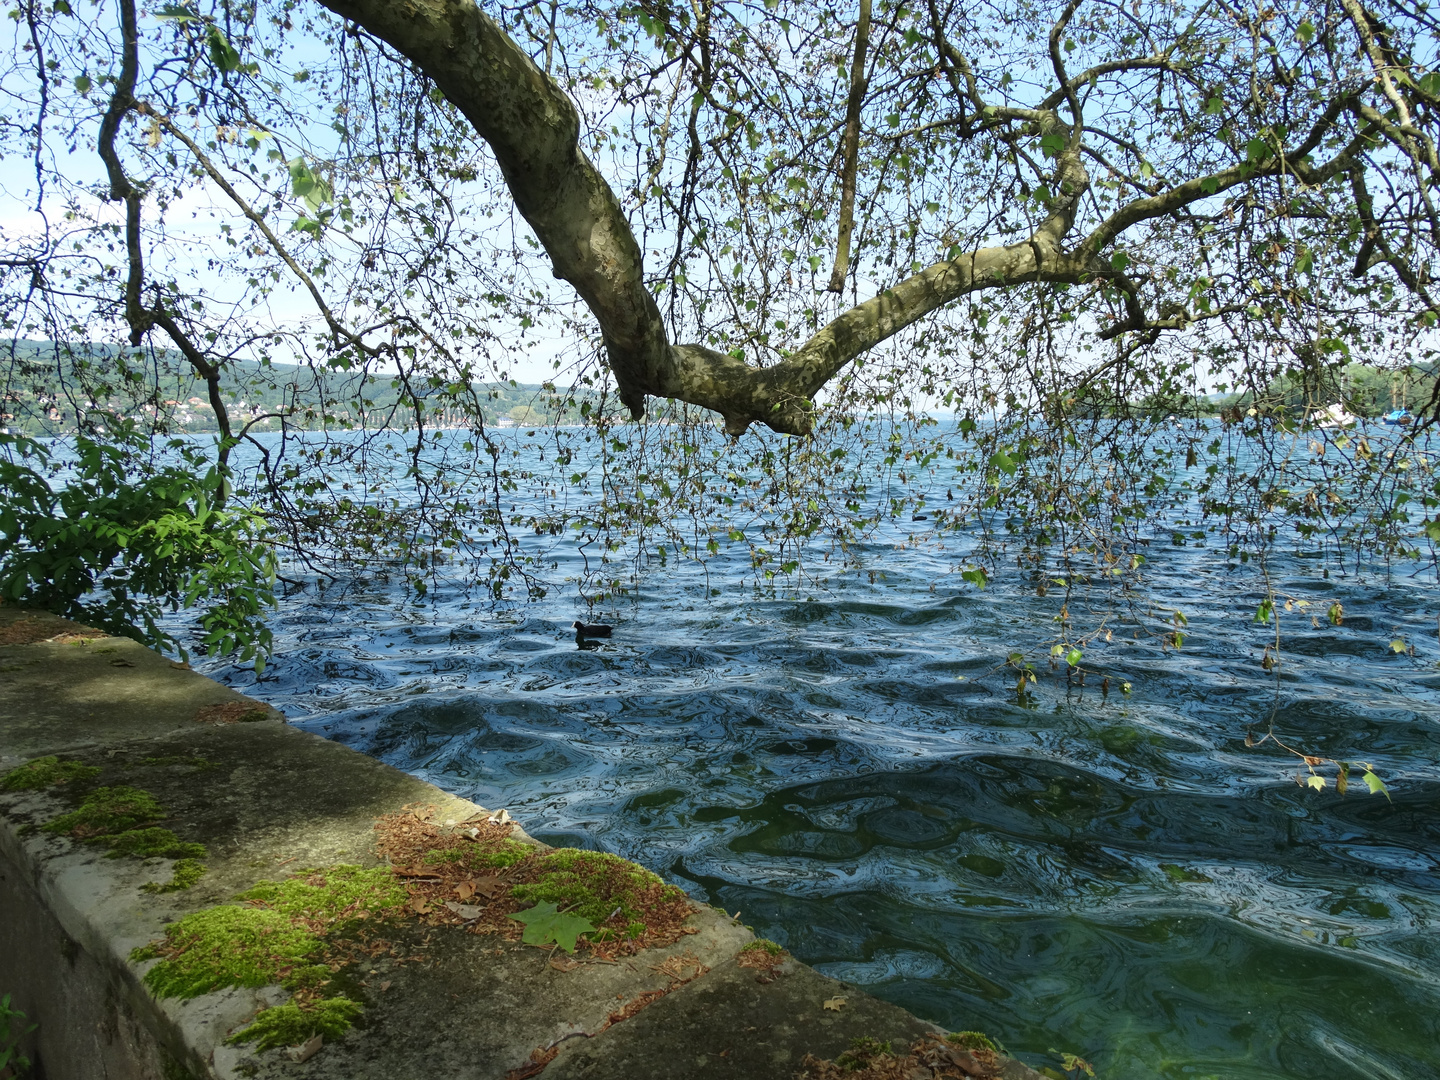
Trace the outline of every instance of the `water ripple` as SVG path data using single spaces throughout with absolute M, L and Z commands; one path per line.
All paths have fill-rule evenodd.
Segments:
M 1189 634 L 1181 652 L 1142 635 L 1131 613 L 1090 604 L 1114 635 L 1086 645 L 1084 687 L 1047 668 L 1043 642 L 1059 605 L 1000 577 L 981 594 L 951 579 L 949 557 L 876 543 L 867 556 L 884 577 L 844 579 L 813 602 L 749 597 L 713 565 L 708 579 L 682 566 L 657 574 L 630 604 L 603 615 L 617 636 L 579 650 L 568 627 L 584 611 L 559 594 L 522 612 L 478 611 L 456 596 L 419 609 L 375 589 L 289 603 L 282 611 L 276 659 L 260 682 L 239 669 L 216 667 L 228 680 L 280 706 L 297 722 L 492 807 L 506 806 L 541 837 L 636 857 L 827 971 L 954 1028 L 983 1028 L 1038 1065 L 1053 1045 L 1089 1058 L 1106 1078 L 1440 1077 L 1440 684 L 1433 584 L 1321 579 L 1305 559 L 1272 564 L 1278 589 L 1313 604 L 1284 614 L 1279 678 L 1258 665 L 1275 629 L 1252 624 L 1257 579 L 1213 549 L 1154 547 L 1152 589 L 1186 612 Z M 1272 726 L 1291 746 L 1375 767 L 1392 797 L 1302 789 L 1292 778 L 1299 761 L 1276 746 L 1246 747 Z M 1038 682 L 1020 699 L 1004 659 L 1017 648 L 1037 664 Z M 1335 598 L 1346 605 L 1341 627 L 1309 619 Z M 1396 635 L 1415 645 L 1414 658 L 1389 649 Z

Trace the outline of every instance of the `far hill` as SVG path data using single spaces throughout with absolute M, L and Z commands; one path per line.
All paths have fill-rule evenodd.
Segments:
M 177 352 L 140 351 L 109 344 L 13 340 L 0 346 L 0 427 L 16 433 L 50 437 L 74 432 L 82 423 L 104 427 L 108 418 L 125 417 L 167 432 L 210 432 L 218 429 L 205 384 Z M 223 366 L 221 397 L 235 429 L 253 421 L 255 430 L 278 430 L 282 422 L 296 428 L 414 426 L 414 406 L 399 407 L 408 390 L 393 373 L 365 375 L 347 371 L 233 359 Z M 422 403 L 426 427 L 468 426 L 477 411 L 487 426 L 531 425 L 576 422 L 600 401 L 598 393 L 584 387 L 571 391 L 548 384 L 495 383 L 449 384 L 424 378 L 410 381 L 409 392 Z

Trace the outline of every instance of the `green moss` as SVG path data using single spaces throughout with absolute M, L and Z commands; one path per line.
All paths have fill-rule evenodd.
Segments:
M 618 913 L 629 922 L 643 924 L 639 907 L 641 894 L 656 886 L 663 886 L 662 899 L 684 894 L 677 887 L 664 885 L 660 878 L 642 867 L 614 855 L 576 849 L 558 849 L 541 856 L 538 866 L 541 875 L 536 882 L 512 888 L 511 895 L 517 899 L 554 902 L 561 909 L 586 919 L 598 926 Z
M 205 865 L 194 858 L 180 858 L 173 864 L 171 881 L 167 883 L 151 882 L 141 886 L 142 890 L 149 893 L 160 894 L 186 890 L 196 884 L 206 871 Z
M 130 954 L 133 961 L 160 960 L 144 977 L 144 983 L 159 997 L 191 997 L 228 987 L 257 987 L 277 983 L 292 990 L 321 988 L 333 982 L 335 972 L 327 961 L 337 958 L 326 938 L 358 928 L 362 922 L 395 914 L 409 901 L 406 889 L 388 869 L 345 865 L 307 871 L 282 881 L 261 881 L 237 898 L 251 902 L 245 906 L 225 905 L 196 912 L 167 927 L 164 938 Z M 292 1004 L 262 1011 L 253 1023 L 228 1041 L 258 1043 L 261 1050 L 302 1043 L 317 1033 L 333 1040 L 350 1027 L 363 1009 L 359 1003 L 339 996 L 309 1004 Z M 166 892 L 190 887 L 204 871 L 204 865 L 192 859 L 177 860 L 171 883 L 144 886 L 150 892 Z
M 971 1050 L 983 1049 L 995 1052 L 1000 1052 L 996 1043 L 986 1035 L 976 1031 L 962 1031 L 948 1034 L 946 1038 L 949 1043 Z
M 846 1071 L 858 1071 L 869 1066 L 874 1058 L 891 1053 L 891 1042 L 878 1040 L 871 1037 L 857 1037 L 852 1040 L 850 1050 L 842 1053 L 835 1059 L 835 1064 Z
M 259 987 L 276 983 L 293 988 L 328 979 L 329 969 L 316 963 L 324 945 L 318 935 L 295 925 L 282 913 L 262 908 L 226 905 L 195 912 L 170 925 L 161 941 L 131 953 L 134 961 L 163 957 L 144 977 L 145 984 L 159 997 L 191 997 L 228 987 Z
M 132 961 L 161 960 L 145 975 L 145 982 L 159 997 L 191 997 L 229 986 L 255 987 L 277 983 L 291 989 L 322 986 L 331 981 L 332 971 L 328 964 L 326 935 L 346 933 L 364 921 L 396 913 L 409 899 L 405 889 L 388 870 L 345 865 L 306 872 L 285 881 L 263 881 L 236 898 L 251 901 L 247 906 L 224 905 L 192 913 L 168 927 L 164 939 L 131 953 Z M 203 865 L 190 859 L 177 860 L 171 884 L 146 886 L 152 893 L 190 887 L 204 870 Z
M 117 834 L 165 818 L 165 813 L 152 794 L 141 789 L 125 786 L 99 787 L 84 799 L 79 808 L 43 826 L 48 831 L 65 834 L 84 839 L 109 834 Z
M 772 956 L 777 956 L 784 952 L 784 947 L 769 939 L 760 938 L 745 945 L 740 951 L 742 953 L 762 950 Z
M 325 924 L 327 932 L 344 933 L 361 921 L 394 913 L 409 901 L 408 891 L 387 868 L 364 869 L 353 865 L 340 865 L 321 870 L 307 870 L 283 881 L 262 881 L 236 898 L 259 903 L 291 920 Z
M 318 1033 L 328 1040 L 337 1039 L 349 1029 L 362 1012 L 361 1004 L 345 998 L 331 998 L 306 1006 L 288 1004 L 262 1010 L 251 1024 L 227 1038 L 226 1043 L 234 1044 L 258 1041 L 257 1051 L 302 1044 Z
M 95 837 L 92 842 L 104 844 L 112 849 L 107 857 L 116 858 L 130 856 L 141 858 L 165 857 L 190 860 L 203 858 L 208 854 L 203 844 L 182 841 L 172 830 L 153 826 L 139 829 L 131 829 L 119 834 Z
M 98 767 L 88 766 L 72 761 L 61 761 L 57 756 L 48 756 L 33 760 L 8 771 L 0 780 L 0 790 L 10 791 L 33 790 L 90 779 L 98 775 L 101 771 Z
M 426 853 L 423 861 L 429 865 L 461 865 L 470 870 L 493 869 L 511 866 L 535 854 L 537 849 L 529 845 L 508 838 L 503 840 L 497 849 L 487 851 L 468 841 L 454 846 L 434 849 Z

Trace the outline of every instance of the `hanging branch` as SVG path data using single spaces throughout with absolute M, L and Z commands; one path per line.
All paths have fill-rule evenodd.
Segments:
M 157 326 L 164 330 L 207 386 L 207 393 L 221 436 L 217 465 L 224 469 L 235 441 L 226 407 L 220 393 L 220 367 L 212 362 L 157 299 L 154 308 L 145 308 L 141 298 L 145 275 L 141 239 L 141 206 L 144 193 L 127 177 L 114 144 L 123 118 L 132 111 L 141 111 L 134 94 L 138 73 L 138 26 L 134 0 L 120 0 L 122 43 L 121 72 L 100 127 L 97 149 L 107 170 L 110 200 L 125 203 L 125 240 L 127 263 L 124 316 L 130 328 L 130 345 L 139 346 L 150 329 Z M 225 502 L 226 489 L 223 485 L 216 491 L 216 508 Z
M 827 291 L 842 293 L 850 259 L 860 126 L 860 113 L 867 85 L 865 69 L 871 14 L 871 0 L 860 0 L 854 56 L 852 64 L 843 147 L 842 186 L 839 227 L 835 260 Z

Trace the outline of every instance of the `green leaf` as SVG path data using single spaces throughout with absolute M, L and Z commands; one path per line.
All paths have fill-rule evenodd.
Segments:
M 1406 650 L 1406 645 L 1403 639 L 1397 638 L 1390 643 L 1390 647 L 1391 651 L 1397 654 L 1403 654 Z
M 1205 101 L 1204 109 L 1205 113 L 1212 115 L 1220 113 L 1224 107 L 1223 99 L 1218 96 L 1212 96 Z
M 1304 273 L 1309 271 L 1313 264 L 1313 254 L 1307 247 L 1301 254 L 1297 260 L 1295 266 L 1295 273 Z
M 174 21 L 183 23 L 201 21 L 200 16 L 188 9 L 177 5 L 165 5 L 153 14 L 156 19 Z
M 1066 663 L 1071 667 L 1078 667 L 1081 661 L 1083 655 L 1082 650 L 1077 648 L 1071 648 L 1065 655 Z
M 1388 790 L 1379 777 L 1372 771 L 1367 768 L 1362 777 L 1368 788 L 1371 794 L 1380 793 L 1385 794 L 1389 801 Z
M 1297 29 L 1297 37 L 1303 43 L 1308 44 L 1312 39 L 1315 33 L 1315 28 L 1308 18 L 1302 21 Z
M 1429 72 L 1420 78 L 1417 85 L 1420 90 L 1427 95 L 1433 97 L 1440 96 L 1440 72 Z
M 1316 790 L 1324 790 L 1325 786 L 1325 779 L 1321 776 L 1317 774 L 1309 777 L 1307 781 L 1308 786 Z
M 553 941 L 568 953 L 575 953 L 577 938 L 583 934 L 594 932 L 597 928 L 584 918 L 560 912 L 554 902 L 543 901 L 530 908 L 507 917 L 526 925 L 521 941 L 528 944 L 545 945 Z
M 91 88 L 92 82 L 88 76 L 84 75 L 75 76 L 74 83 L 75 89 L 82 94 L 87 94 Z
M 207 42 L 210 56 L 212 61 L 219 70 L 226 73 L 238 70 L 241 65 L 239 54 L 219 29 L 212 25 L 207 31 Z
M 1058 157 L 1065 147 L 1065 137 L 1058 133 L 1053 132 L 1043 136 L 1040 141 L 1042 150 L 1047 157 Z
M 1124 271 L 1129 263 L 1129 259 L 1128 254 L 1122 251 L 1117 251 L 1111 255 L 1112 268 L 1118 272 Z
M 1010 475 L 1014 475 L 1019 464 L 1003 450 L 999 450 L 990 459 L 991 466 Z

